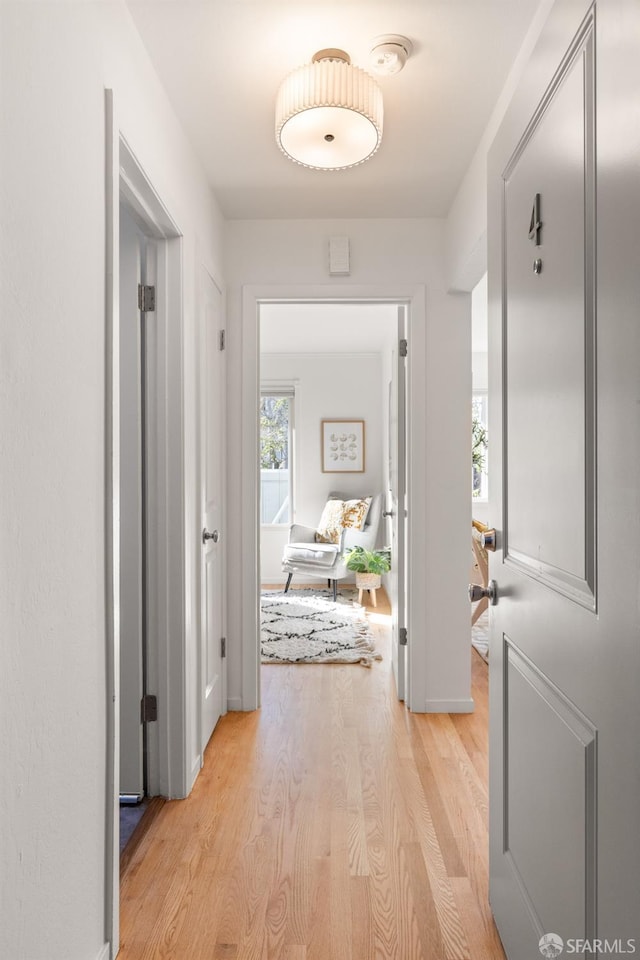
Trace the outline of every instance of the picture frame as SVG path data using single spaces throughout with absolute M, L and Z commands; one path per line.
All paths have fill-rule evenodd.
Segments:
M 365 421 L 361 419 L 322 419 L 321 424 L 321 449 L 322 473 L 343 473 L 347 472 L 362 473 L 365 469 Z

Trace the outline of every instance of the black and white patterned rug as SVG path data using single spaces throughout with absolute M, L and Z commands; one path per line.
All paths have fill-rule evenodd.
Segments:
M 336 602 L 319 592 L 304 590 L 293 590 L 286 594 L 279 592 L 263 592 L 261 599 L 261 655 L 263 663 L 357 663 L 369 667 L 383 656 L 375 651 L 375 640 L 362 607 L 348 600 L 340 599 Z

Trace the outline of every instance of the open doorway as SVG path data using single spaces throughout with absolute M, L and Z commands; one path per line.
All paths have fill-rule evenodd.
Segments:
M 472 345 L 472 381 L 471 414 L 472 436 L 471 491 L 472 501 L 471 565 L 470 583 L 487 589 L 489 581 L 488 555 L 482 536 L 489 526 L 488 507 L 489 490 L 488 377 L 488 320 L 487 277 L 486 273 L 474 288 L 471 297 Z M 472 648 L 488 664 L 489 638 L 489 602 L 486 596 L 472 603 L 471 616 L 471 638 Z
M 120 204 L 119 308 L 120 362 L 119 422 L 120 432 L 120 695 L 119 705 L 120 741 L 119 793 L 120 797 L 120 849 L 122 853 L 144 813 L 149 799 L 149 726 L 152 721 L 155 698 L 149 678 L 148 582 L 148 555 L 149 515 L 147 437 L 154 418 L 153 404 L 148 393 L 148 360 L 147 329 L 155 311 L 155 247 L 123 198 Z
M 405 480 L 404 460 L 398 471 L 398 427 L 400 423 L 404 450 L 404 401 L 398 405 L 398 374 L 405 307 L 393 303 L 277 302 L 261 304 L 259 374 L 260 388 L 259 503 L 260 585 L 267 594 L 287 595 L 299 604 L 301 591 L 331 601 L 368 604 L 375 614 L 379 587 L 359 588 L 354 573 L 344 567 L 350 546 L 357 544 L 376 553 L 394 545 L 392 572 L 382 574 L 382 598 L 392 597 L 395 651 L 400 630 L 405 627 L 404 576 L 404 535 L 398 536 L 398 523 L 405 532 L 404 492 L 400 517 L 397 510 L 398 479 Z M 342 531 L 332 528 L 326 535 L 317 529 L 320 520 L 344 502 L 354 526 Z M 404 650 L 393 655 L 398 695 L 404 699 Z M 314 542 L 300 547 L 290 544 L 292 523 L 298 536 Z M 304 560 L 312 555 L 320 557 L 320 567 Z M 295 557 L 283 572 L 284 555 Z
M 106 503 L 107 681 L 107 793 L 106 932 L 114 956 L 119 942 L 120 794 L 136 804 L 141 798 L 183 795 L 184 763 L 179 750 L 183 734 L 184 590 L 183 419 L 171 413 L 182 405 L 182 358 L 181 233 L 117 128 L 111 91 L 107 91 L 107 232 Z

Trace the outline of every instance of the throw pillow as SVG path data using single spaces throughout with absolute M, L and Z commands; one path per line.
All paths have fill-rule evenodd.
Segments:
M 335 543 L 339 543 L 343 526 L 344 501 L 335 499 L 326 502 L 315 536 L 316 542 Z
M 362 530 L 366 521 L 372 498 L 368 497 L 344 501 L 339 499 L 331 499 L 326 502 L 315 536 L 316 542 L 339 543 L 343 527 Z
M 344 501 L 343 518 L 342 522 L 344 527 L 353 528 L 361 531 L 364 527 L 369 510 L 372 498 L 370 496 L 362 498 Z

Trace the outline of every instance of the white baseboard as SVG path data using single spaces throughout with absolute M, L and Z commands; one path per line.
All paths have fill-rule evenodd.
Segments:
M 202 768 L 202 758 L 199 753 L 192 764 L 189 776 L 189 782 L 187 785 L 187 795 L 190 793 L 199 775 Z
M 110 948 L 110 943 L 105 943 L 96 956 L 96 960 L 110 960 L 111 953 Z
M 227 699 L 227 711 L 231 712 L 235 711 L 240 713 L 243 709 L 242 700 L 240 697 L 233 697 Z
M 474 700 L 471 698 L 457 700 L 449 700 L 427 699 L 425 706 L 425 713 L 473 713 L 475 708 Z

